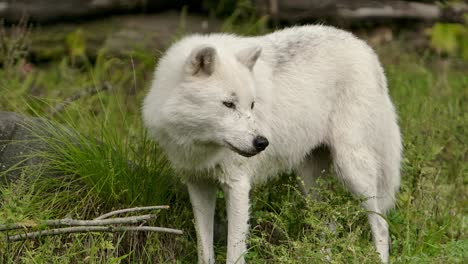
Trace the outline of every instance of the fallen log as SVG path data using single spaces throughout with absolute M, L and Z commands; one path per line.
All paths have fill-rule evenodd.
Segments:
M 137 49 L 153 52 L 155 57 L 168 47 L 175 39 L 183 34 L 218 32 L 222 21 L 212 18 L 208 18 L 203 16 L 170 11 L 162 13 L 147 15 L 124 15 L 78 23 L 59 23 L 45 27 L 24 28 L 18 27 L 5 28 L 4 35 L 0 29 L 0 66 L 3 61 L 1 50 L 2 40 L 10 44 L 26 31 L 28 35 L 25 51 L 29 61 L 38 62 L 63 59 L 63 57 L 69 55 L 72 48 L 67 41 L 70 36 L 79 37 L 84 44 L 85 55 L 92 60 L 102 51 L 111 56 L 127 57 Z M 82 34 L 75 34 L 79 29 Z
M 262 14 L 269 15 L 273 21 L 292 23 L 322 19 L 329 19 L 333 21 L 346 21 L 350 22 L 355 21 L 369 20 L 408 19 L 426 21 L 464 22 L 464 16 L 468 11 L 468 5 L 464 3 L 453 3 L 443 6 L 433 4 L 408 1 L 390 1 L 360 0 L 354 1 L 340 0 L 255 0 L 256 9 Z
M 293 23 L 318 19 L 326 19 L 353 21 L 367 19 L 377 20 L 386 19 L 411 19 L 427 21 L 464 22 L 464 16 L 468 11 L 468 4 L 461 2 L 447 3 L 443 5 L 410 1 L 392 0 L 379 1 L 375 0 L 254 0 L 254 6 L 260 13 L 269 15 L 273 20 Z M 55 21 L 80 20 L 91 17 L 100 17 L 119 14 L 136 14 L 158 12 L 171 9 L 180 11 L 186 5 L 190 11 L 210 11 L 203 8 L 203 1 L 159 0 L 30 0 L 0 0 L 0 17 L 10 23 L 17 23 L 24 17 L 33 22 L 51 22 Z
M 14 23 L 20 21 L 25 15 L 29 21 L 38 22 L 46 22 L 72 20 L 85 18 L 119 14 L 126 13 L 142 13 L 166 10 L 171 9 L 179 9 L 186 5 L 190 4 L 193 9 L 199 8 L 201 4 L 200 1 L 160 0 L 64 0 L 0 0 L 0 18 L 4 19 L 8 22 Z

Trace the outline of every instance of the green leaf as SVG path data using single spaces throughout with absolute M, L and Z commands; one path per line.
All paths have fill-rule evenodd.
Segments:
M 72 32 L 67 35 L 65 40 L 71 57 L 74 58 L 81 57 L 85 55 L 86 47 L 86 43 L 84 34 L 82 29 L 78 27 L 78 29 Z
M 460 54 L 463 59 L 468 60 L 468 29 L 465 28 L 463 32 L 464 33 L 459 36 L 460 46 Z
M 455 23 L 436 23 L 432 28 L 430 33 L 431 37 L 431 41 L 430 45 L 438 52 L 447 54 L 451 56 L 456 56 L 460 55 L 463 59 L 468 59 L 468 29 L 464 25 Z

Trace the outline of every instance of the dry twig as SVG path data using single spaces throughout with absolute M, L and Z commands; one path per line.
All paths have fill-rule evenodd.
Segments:
M 140 211 L 147 210 L 163 209 L 167 209 L 171 208 L 167 205 L 164 205 L 160 206 L 154 206 L 138 207 L 122 209 L 109 212 L 94 219 L 95 220 L 101 220 L 107 218 L 108 218 L 111 216 L 124 213 Z
M 159 209 L 168 209 L 170 206 L 164 205 L 162 206 L 152 206 L 129 208 L 112 211 L 96 218 L 92 220 L 77 220 L 68 218 L 53 220 L 49 220 L 38 223 L 33 221 L 29 221 L 18 223 L 0 225 L 0 231 L 8 231 L 18 229 L 33 228 L 41 226 L 51 227 L 56 226 L 71 226 L 69 227 L 43 230 L 9 236 L 7 233 L 7 241 L 11 242 L 34 238 L 42 236 L 48 236 L 73 233 L 92 232 L 119 232 L 134 231 L 157 232 L 162 232 L 176 234 L 183 234 L 183 231 L 176 229 L 160 227 L 144 226 L 112 226 L 116 224 L 135 224 L 158 217 L 153 214 L 105 219 L 114 215 L 131 212 Z
M 101 220 L 78 220 L 66 218 L 67 219 L 48 220 L 38 224 L 38 223 L 31 221 L 26 222 L 22 223 L 16 223 L 8 225 L 0 225 L 0 231 L 12 230 L 16 229 L 31 228 L 39 226 L 49 226 L 47 227 L 56 226 L 99 226 L 115 224 L 133 224 L 141 222 L 145 220 L 155 219 L 158 216 L 149 214 L 147 215 L 135 216 L 129 217 L 125 217 L 109 219 Z
M 76 227 L 71 227 L 54 229 L 32 232 L 24 234 L 20 234 L 6 237 L 9 242 L 19 241 L 27 239 L 31 239 L 43 236 L 51 236 L 56 235 L 73 233 L 94 232 L 120 232 L 135 231 L 158 232 L 162 232 L 183 235 L 183 231 L 176 229 L 167 228 L 161 227 L 139 226 L 83 226 L 74 226 Z

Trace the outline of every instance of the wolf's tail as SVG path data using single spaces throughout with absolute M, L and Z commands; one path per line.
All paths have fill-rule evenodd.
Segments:
M 379 197 L 378 202 L 381 212 L 385 213 L 389 210 L 393 208 L 395 204 L 395 196 L 399 189 L 401 176 L 400 175 L 400 170 L 402 154 L 402 149 L 401 138 L 398 126 L 395 124 L 394 128 L 394 133 L 391 133 L 392 137 L 388 139 L 386 146 L 386 151 L 383 158 L 382 164 L 382 168 L 380 177 L 378 185 L 378 189 Z

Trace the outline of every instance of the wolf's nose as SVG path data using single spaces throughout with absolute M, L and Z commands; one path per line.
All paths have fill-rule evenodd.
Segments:
M 255 148 L 258 152 L 262 151 L 269 145 L 269 141 L 265 137 L 261 136 L 256 136 L 253 141 L 253 144 Z

